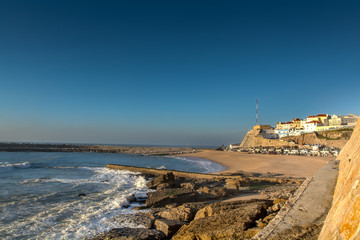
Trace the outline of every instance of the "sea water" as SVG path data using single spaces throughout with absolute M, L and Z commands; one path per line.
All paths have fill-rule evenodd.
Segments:
M 116 164 L 195 172 L 211 172 L 220 171 L 224 169 L 221 165 L 203 159 L 187 157 L 171 157 L 143 156 L 124 154 L 92 153 L 76 153 L 12 152 L 0 152 L 0 239 L 83 239 L 113 228 L 126 227 L 144 227 L 139 224 L 126 222 L 126 216 L 134 213 L 131 209 L 139 203 L 130 203 L 130 199 L 144 198 L 149 191 L 146 187 L 146 180 L 139 173 L 106 169 L 105 164 Z M 114 221 L 113 218 L 119 215 L 123 216 L 123 221 Z

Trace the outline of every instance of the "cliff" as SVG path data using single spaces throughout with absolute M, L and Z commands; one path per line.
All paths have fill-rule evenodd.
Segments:
M 267 139 L 262 136 L 261 135 L 261 130 L 255 130 L 251 129 L 253 130 L 249 130 L 243 140 L 240 145 L 241 148 L 247 148 L 259 146 L 268 147 L 266 146 L 277 147 L 289 146 L 294 145 L 285 141 L 281 141 L 278 139 Z
M 297 144 L 307 144 L 311 145 L 318 144 L 330 147 L 343 148 L 347 142 L 350 138 L 353 131 L 353 127 L 349 127 L 349 128 L 340 129 L 317 132 L 308 133 L 299 135 L 300 136 L 294 136 L 282 138 L 283 140 L 288 141 L 293 141 Z
M 350 139 L 341 151 L 338 158 L 340 160 L 339 174 L 334 194 L 332 207 L 327 217 L 319 238 L 320 240 L 335 239 L 360 239 L 360 159 L 360 119 L 359 119 Z
M 245 148 L 255 147 L 259 146 L 266 147 L 279 147 L 294 146 L 294 144 L 307 144 L 311 145 L 318 144 L 330 147 L 342 148 L 347 142 L 350 138 L 353 131 L 352 127 L 342 129 L 317 132 L 302 134 L 298 136 L 285 137 L 280 139 L 267 139 L 262 136 L 261 130 L 249 130 L 241 143 L 240 147 Z

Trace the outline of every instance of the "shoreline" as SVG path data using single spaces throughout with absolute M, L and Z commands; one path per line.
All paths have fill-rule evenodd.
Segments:
M 311 177 L 319 169 L 325 165 L 328 161 L 335 160 L 335 157 L 321 157 L 290 155 L 285 155 L 251 154 L 240 152 L 235 152 L 221 151 L 206 149 L 200 149 L 168 147 L 151 147 L 129 146 L 92 145 L 55 144 L 39 144 L 17 143 L 0 143 L 0 151 L 7 152 L 83 152 L 132 154 L 136 155 L 151 156 L 186 157 L 198 158 L 219 164 L 225 168 L 224 170 L 211 172 L 212 173 L 231 174 L 237 172 L 245 172 L 266 174 L 270 173 L 286 177 Z
M 208 240 L 212 236 L 225 237 L 235 239 L 249 239 L 265 227 L 285 203 L 286 201 L 304 180 L 303 178 L 289 178 L 268 174 L 255 174 L 242 172 L 234 174 L 199 173 L 162 169 L 158 169 L 109 164 L 105 167 L 114 170 L 136 172 L 148 179 L 147 188 L 154 190 L 147 194 L 147 198 L 143 199 L 145 205 L 133 208 L 133 216 L 151 222 L 144 228 L 130 228 L 126 227 L 113 229 L 90 238 L 92 240 L 102 240 L 122 236 L 132 236 L 136 239 L 149 239 L 154 234 L 158 234 L 158 239 L 191 239 L 201 235 Z M 137 210 L 145 210 L 149 210 L 145 216 Z M 251 227 L 237 227 L 245 222 Z M 138 237 L 140 230 L 143 237 Z M 229 217 L 233 221 L 228 223 Z M 215 215 L 211 216 L 213 211 Z
M 181 156 L 185 156 L 205 159 L 220 164 L 226 168 L 225 170 L 218 172 L 213 172 L 213 174 L 231 174 L 239 171 L 256 173 L 267 174 L 265 173 L 280 174 L 284 177 L 310 177 L 314 175 L 316 171 L 323 167 L 328 162 L 337 158 L 333 157 L 317 157 L 309 156 L 287 155 L 275 155 L 253 154 L 238 152 L 227 152 L 212 150 L 203 150 L 200 152 L 178 155 Z

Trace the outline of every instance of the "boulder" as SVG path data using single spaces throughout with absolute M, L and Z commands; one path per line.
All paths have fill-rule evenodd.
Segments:
M 231 193 L 229 190 L 229 189 L 221 187 L 211 187 L 206 186 L 199 188 L 197 191 L 201 193 L 205 193 L 210 194 L 208 195 L 213 197 L 211 198 L 223 198 L 227 196 Z
M 276 205 L 275 203 L 272 207 L 272 211 L 276 212 L 280 210 L 281 206 L 278 202 Z
M 148 194 L 148 198 L 146 201 L 146 206 L 151 208 L 158 207 L 163 207 L 169 204 L 172 204 L 172 206 L 177 206 L 190 202 L 194 202 L 207 201 L 207 200 L 216 198 L 217 197 L 211 194 L 201 193 L 188 189 L 180 188 L 171 188 L 173 189 L 168 189 L 160 190 Z
M 162 232 L 154 229 L 138 228 L 116 228 L 108 231 L 104 233 L 98 235 L 92 238 L 89 239 L 91 240 L 160 240 L 165 239 L 166 235 Z
M 186 222 L 175 220 L 162 219 L 159 219 L 155 220 L 155 225 L 156 229 L 162 232 L 167 236 L 165 237 L 172 237 L 185 223 Z
M 142 225 L 146 228 L 151 229 L 155 220 L 155 218 L 152 214 L 144 212 L 137 212 L 139 213 L 131 214 L 123 214 L 116 216 L 111 220 L 120 224 L 132 224 L 135 226 Z
M 167 173 L 160 175 L 155 178 L 147 184 L 148 188 L 152 189 L 156 189 L 159 185 L 170 187 L 175 187 L 177 184 L 175 180 L 175 177 L 173 173 L 171 172 L 167 172 Z
M 226 179 L 226 183 L 225 187 L 229 189 L 235 190 L 239 190 L 240 185 L 240 181 L 236 179 Z
M 181 183 L 180 186 L 181 188 L 185 188 L 193 190 L 195 189 L 195 184 L 191 182 L 184 182 L 186 183 Z
M 194 217 L 195 214 L 193 213 L 195 212 L 193 208 L 182 206 L 178 206 L 180 207 L 167 209 L 159 213 L 159 215 L 162 219 L 163 218 L 170 220 L 178 220 L 186 222 L 190 222 Z

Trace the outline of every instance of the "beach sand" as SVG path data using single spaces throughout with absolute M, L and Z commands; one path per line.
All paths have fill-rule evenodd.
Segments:
M 335 157 L 317 157 L 293 155 L 278 155 L 256 154 L 251 154 L 239 152 L 233 152 L 210 150 L 205 150 L 197 153 L 187 154 L 183 156 L 199 157 L 219 163 L 226 167 L 227 169 L 221 173 L 235 172 L 240 170 L 248 172 L 265 173 L 273 173 L 282 174 L 287 177 L 312 177 L 316 171 L 322 167 L 329 161 L 335 159 Z

